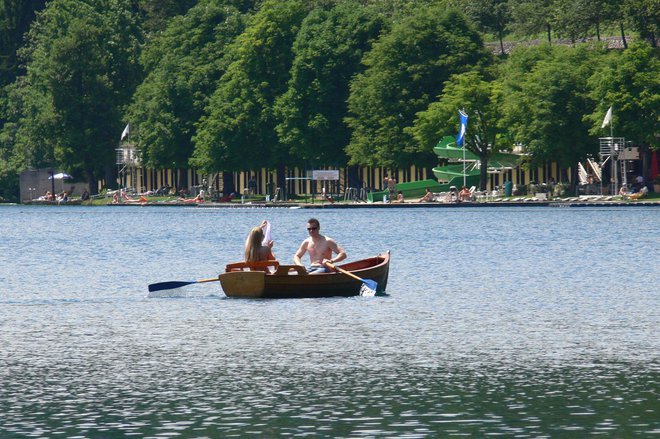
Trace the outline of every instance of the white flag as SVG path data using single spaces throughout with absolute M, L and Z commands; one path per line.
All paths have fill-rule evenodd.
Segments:
M 612 114 L 612 106 L 610 106 L 606 114 L 602 124 L 601 129 L 604 128 L 610 124 L 611 124 Z
M 120 141 L 122 140 L 129 135 L 129 124 L 127 124 L 121 135 Z

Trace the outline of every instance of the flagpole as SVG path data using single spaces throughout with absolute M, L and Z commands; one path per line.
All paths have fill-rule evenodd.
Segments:
M 613 124 L 613 118 L 611 114 L 610 115 L 609 123 L 610 129 L 610 135 L 612 150 L 612 154 L 613 160 L 612 165 L 614 169 L 614 189 L 612 195 L 618 194 L 619 189 L 618 178 L 618 172 L 619 174 L 618 165 L 618 156 L 617 151 L 614 150 Z
M 463 186 L 466 187 L 466 158 L 465 149 L 466 147 L 464 143 L 463 148 Z
M 466 147 L 465 140 L 464 138 L 466 133 L 464 133 L 463 136 L 462 140 L 463 158 L 463 187 L 466 187 L 466 155 L 465 151 Z M 464 107 L 462 110 L 465 115 L 466 113 Z M 467 130 L 468 129 L 464 130 L 467 131 Z

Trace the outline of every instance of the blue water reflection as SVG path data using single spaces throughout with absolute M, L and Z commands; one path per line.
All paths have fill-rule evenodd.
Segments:
M 481 436 L 529 437 L 640 436 L 660 433 L 657 401 L 659 369 L 657 268 L 660 218 L 655 208 L 570 209 L 532 208 L 323 210 L 154 208 L 0 207 L 0 293 L 0 437 L 396 437 Z M 306 234 L 305 223 L 309 216 L 319 217 L 323 231 L 343 244 L 352 260 L 392 250 L 392 265 L 387 297 L 287 300 L 234 300 L 225 298 L 217 284 L 194 285 L 176 290 L 171 297 L 147 298 L 147 284 L 167 280 L 192 280 L 214 276 L 227 263 L 240 259 L 247 230 L 266 217 L 273 225 L 276 255 L 287 263 Z

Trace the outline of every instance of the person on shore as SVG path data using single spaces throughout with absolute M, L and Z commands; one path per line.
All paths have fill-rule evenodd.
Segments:
M 426 189 L 425 187 L 425 192 L 424 196 L 419 199 L 418 202 L 432 202 L 434 197 L 433 194 L 428 187 Z
M 202 203 L 204 202 L 204 198 L 203 193 L 200 192 L 196 197 L 192 198 L 185 198 L 181 197 L 177 199 L 179 202 L 187 204 Z
M 128 204 L 144 204 L 148 203 L 148 199 L 142 195 L 137 199 L 136 199 L 129 195 L 124 191 L 122 190 L 120 194 L 120 200 L 123 196 L 124 202 Z
M 464 186 L 462 186 L 462 188 L 460 192 L 459 193 L 459 199 L 462 201 L 469 201 L 471 197 L 471 192 Z
M 396 198 L 396 180 L 393 178 L 389 178 L 387 182 L 387 186 L 389 194 L 389 200 L 390 202 L 394 202 Z
M 313 274 L 324 273 L 329 271 L 323 264 L 329 262 L 334 264 L 347 258 L 347 254 L 344 250 L 335 240 L 320 233 L 320 223 L 316 218 L 310 218 L 307 223 L 308 238 L 304 240 L 297 251 L 294 256 L 294 264 L 304 266 L 301 259 L 308 252 L 310 259 L 310 265 L 307 269 L 308 273 Z M 337 254 L 333 259 L 333 253 Z
M 395 201 L 392 202 L 394 203 L 405 203 L 404 195 L 403 195 L 402 191 L 398 191 L 397 193 L 397 197 Z
M 245 262 L 254 262 L 276 260 L 276 258 L 272 250 L 274 244 L 273 240 L 266 236 L 265 230 L 269 229 L 269 224 L 265 219 L 260 226 L 252 228 L 247 237 L 245 244 Z
M 636 192 L 632 194 L 624 196 L 624 198 L 628 198 L 634 200 L 636 200 L 644 197 L 648 194 L 649 190 L 648 190 L 647 186 L 641 186 L 641 187 L 638 192 Z

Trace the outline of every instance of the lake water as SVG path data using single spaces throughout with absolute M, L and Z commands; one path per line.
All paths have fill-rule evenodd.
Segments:
M 659 307 L 660 211 L 656 208 L 576 208 L 526 207 L 462 209 L 380 209 L 324 210 L 244 208 L 232 209 L 160 207 L 51 207 L 15 206 L 0 209 L 0 438 L 232 437 L 380 437 L 409 438 L 466 436 L 543 437 L 657 437 L 660 432 L 660 360 Z M 323 232 L 341 242 L 352 260 L 391 250 L 392 260 L 387 296 L 290 300 L 246 300 L 225 298 L 218 283 L 199 284 L 171 291 L 171 297 L 148 297 L 148 283 L 215 277 L 227 263 L 242 259 L 242 245 L 250 227 L 270 219 L 277 258 L 288 263 L 306 233 L 305 224 L 310 215 L 319 218 Z

